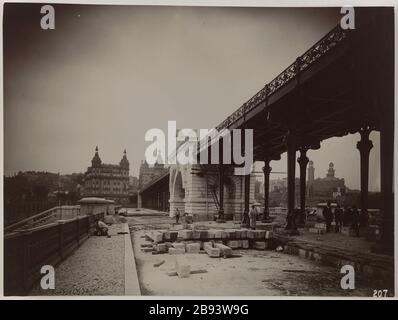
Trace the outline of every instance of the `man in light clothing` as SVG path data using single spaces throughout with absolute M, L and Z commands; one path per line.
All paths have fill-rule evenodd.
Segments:
M 254 230 L 255 229 L 256 229 L 257 212 L 254 205 L 252 205 L 250 210 L 249 213 L 250 224 L 250 228 Z

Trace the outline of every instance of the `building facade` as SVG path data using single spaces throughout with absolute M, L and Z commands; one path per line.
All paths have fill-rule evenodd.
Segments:
M 325 178 L 314 178 L 314 172 L 315 170 L 313 161 L 309 161 L 307 190 L 308 200 L 307 202 L 313 205 L 319 202 L 331 201 L 344 202 L 344 199 L 346 191 L 345 181 L 344 178 L 339 178 L 335 177 L 335 173 L 334 164 L 330 162 Z
M 148 184 L 150 182 L 159 177 L 169 171 L 168 170 L 168 169 L 164 167 L 164 164 L 156 163 L 152 166 L 150 167 L 146 161 L 145 160 L 141 162 L 141 163 L 139 171 L 139 188 L 141 188 Z
M 98 147 L 96 147 L 94 156 L 92 160 L 92 165 L 88 167 L 84 177 L 84 188 L 83 195 L 86 197 L 100 197 L 112 200 L 118 203 L 129 203 L 129 162 L 126 155 L 126 149 L 119 164 L 103 164 L 98 152 Z

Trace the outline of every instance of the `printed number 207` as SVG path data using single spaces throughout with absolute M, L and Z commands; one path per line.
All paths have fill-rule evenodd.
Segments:
M 386 289 L 382 290 L 373 290 L 373 297 L 379 298 L 383 297 L 387 297 L 388 290 Z

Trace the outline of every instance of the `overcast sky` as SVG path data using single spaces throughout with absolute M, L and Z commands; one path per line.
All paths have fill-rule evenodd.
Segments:
M 131 169 L 130 174 L 136 175 L 147 144 L 144 140 L 145 132 L 152 127 L 166 129 L 168 120 L 175 120 L 179 128 L 213 128 L 279 73 L 338 23 L 339 9 L 206 8 L 196 7 L 71 6 L 55 6 L 55 30 L 40 30 L 40 5 L 6 5 L 4 20 L 4 84 L 5 174 L 28 170 L 42 170 L 61 173 L 84 172 L 89 165 L 97 144 L 103 163 L 119 163 L 126 148 Z M 320 150 L 307 153 L 315 163 L 315 177 L 325 177 L 329 162 L 334 162 L 337 177 L 344 177 L 349 188 L 359 188 L 359 153 L 356 147 L 359 134 L 322 142 Z M 370 160 L 370 190 L 379 190 L 379 142 L 377 133 L 371 133 L 374 146 Z M 281 161 L 270 163 L 275 171 L 286 171 L 286 156 Z

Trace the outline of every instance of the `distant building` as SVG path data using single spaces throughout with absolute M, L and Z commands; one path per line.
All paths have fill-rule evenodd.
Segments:
M 141 162 L 141 163 L 139 171 L 139 188 L 141 188 L 156 178 L 160 176 L 168 171 L 168 169 L 164 167 L 164 164 L 156 163 L 152 166 L 150 167 L 146 161 L 145 160 Z
M 126 155 L 126 149 L 119 164 L 103 164 L 98 153 L 98 147 L 96 147 L 94 156 L 92 160 L 92 165 L 88 167 L 84 177 L 84 188 L 83 195 L 86 197 L 102 197 L 108 199 L 114 200 L 119 203 L 127 203 L 129 200 L 129 162 Z
M 138 191 L 139 187 L 139 181 L 138 177 L 132 176 L 130 176 L 129 179 L 129 187 L 130 193 L 136 193 Z
M 315 168 L 312 160 L 311 162 L 310 160 L 308 170 L 308 180 L 307 187 L 308 203 L 315 204 L 315 203 L 328 200 L 342 202 L 344 198 L 346 191 L 345 181 L 344 178 L 339 178 L 335 177 L 335 173 L 334 164 L 330 162 L 326 177 L 314 179 L 314 174 Z

